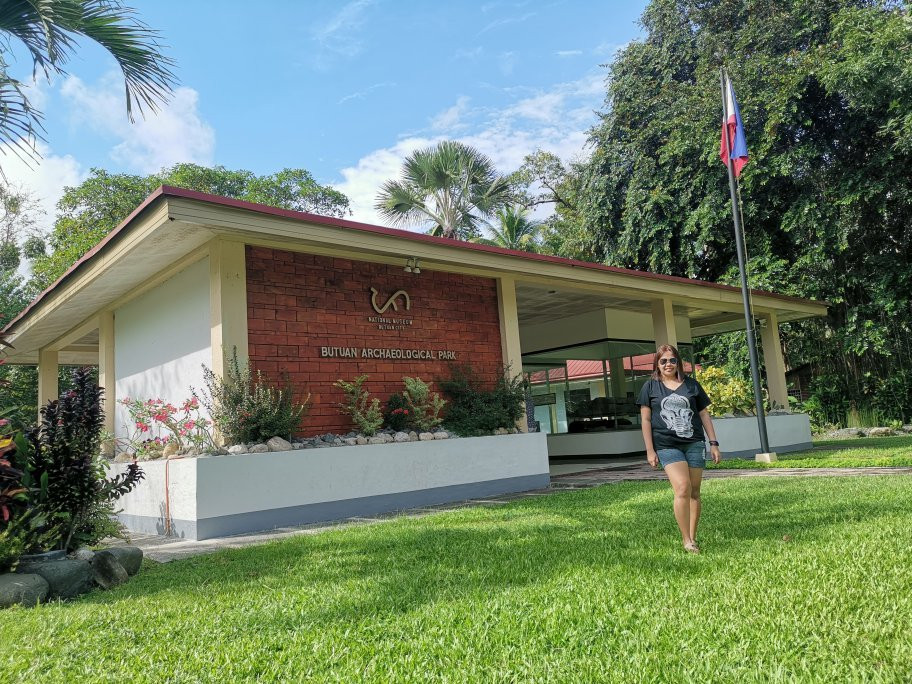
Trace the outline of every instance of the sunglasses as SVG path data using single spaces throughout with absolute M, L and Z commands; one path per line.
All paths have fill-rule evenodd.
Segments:
M 659 359 L 658 363 L 662 366 L 669 364 L 674 365 L 678 364 L 678 359 L 673 357 L 671 358 L 667 358 Z

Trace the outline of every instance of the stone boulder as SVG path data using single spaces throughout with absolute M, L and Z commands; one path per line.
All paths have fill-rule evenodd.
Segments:
M 408 433 L 402 432 L 396 432 L 393 436 L 394 442 L 398 443 L 402 443 L 410 441 Z
M 857 428 L 846 428 L 836 430 L 826 434 L 826 436 L 833 439 L 841 439 L 859 437 L 865 437 L 865 432 Z
M 429 441 L 435 439 L 434 433 L 426 432 L 421 432 L 418 436 L 419 441 Z
M 289 451 L 293 450 L 292 444 L 288 441 L 278 436 L 274 436 L 267 441 L 267 444 L 269 451 L 274 452 Z
M 433 434 L 433 438 L 436 440 L 440 440 L 447 439 L 449 438 L 449 434 L 445 431 L 439 431 L 434 433 Z
M 108 550 L 104 550 L 96 553 L 92 563 L 93 580 L 99 586 L 104 589 L 111 589 L 127 582 L 129 578 L 127 571 L 114 555 Z
M 172 458 L 178 454 L 179 448 L 177 442 L 173 441 L 169 441 L 165 446 L 162 452 L 164 458 Z
M 118 546 L 105 549 L 104 551 L 114 556 L 124 568 L 130 576 L 135 575 L 140 569 L 143 557 L 143 550 L 134 546 Z
M 368 444 L 374 445 L 379 444 L 386 444 L 386 435 L 376 435 L 368 438 Z
M 87 547 L 80 547 L 73 553 L 73 557 L 80 560 L 85 560 L 90 562 L 93 560 L 95 553 L 93 550 Z
M 269 452 L 269 447 L 265 444 L 259 443 L 261 444 L 255 444 L 249 447 L 248 453 L 265 453 Z
M 72 598 L 86 592 L 91 589 L 93 573 L 91 564 L 87 560 L 73 559 L 65 559 L 52 561 L 20 563 L 16 573 L 40 575 L 49 585 L 49 596 L 53 598 Z
M 18 572 L 0 575 L 0 609 L 16 605 L 33 606 L 44 600 L 48 596 L 50 588 L 48 583 L 42 576 L 35 574 Z
M 365 437 L 361 435 L 358 435 L 355 439 L 357 445 L 364 445 L 368 444 L 368 438 Z
M 892 436 L 896 434 L 891 428 L 887 427 L 874 427 L 867 430 L 867 436 L 872 437 L 877 437 Z
M 228 453 L 233 455 L 247 453 L 248 449 L 247 444 L 237 444 L 231 446 L 227 448 Z

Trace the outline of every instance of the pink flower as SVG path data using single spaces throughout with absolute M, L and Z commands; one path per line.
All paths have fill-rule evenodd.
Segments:
M 8 425 L 9 425 L 10 421 L 7 419 L 4 418 L 0 419 L 0 427 L 4 427 Z
M 151 426 L 141 420 L 136 422 L 136 426 L 140 431 L 144 433 L 149 431 Z

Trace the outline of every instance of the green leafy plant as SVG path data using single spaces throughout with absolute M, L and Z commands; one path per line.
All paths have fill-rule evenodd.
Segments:
M 368 436 L 374 435 L 382 425 L 384 420 L 378 398 L 370 399 L 370 393 L 362 387 L 369 376 L 365 374 L 355 378 L 351 383 L 341 379 L 333 383 L 334 386 L 340 388 L 345 396 L 345 401 L 339 405 L 340 412 L 350 417 L 361 432 Z
M 226 364 L 224 377 L 220 377 L 204 365 L 203 370 L 206 390 L 200 394 L 193 390 L 193 395 L 204 406 L 225 443 L 234 444 L 263 442 L 276 436 L 288 439 L 298 430 L 302 419 L 309 409 L 310 393 L 300 402 L 295 400 L 293 387 L 287 377 L 281 387 L 274 384 L 260 370 L 253 374 L 248 364 L 241 367 L 235 350 Z
M 105 478 L 105 465 L 99 453 L 100 439 L 103 424 L 102 389 L 95 384 L 91 369 L 81 368 L 72 372 L 72 388 L 42 408 L 40 425 L 26 432 L 29 449 L 25 485 L 30 488 L 29 503 L 45 520 L 45 530 L 60 526 L 53 545 L 62 549 L 71 549 L 81 544 L 94 543 L 110 531 L 110 518 L 102 516 L 113 510 L 112 502 L 135 487 L 144 475 L 135 462 L 130 464 L 125 472 L 111 479 Z
M 447 402 L 440 397 L 438 393 L 431 393 L 429 386 L 418 377 L 406 377 L 402 378 L 405 388 L 403 395 L 407 403 L 408 409 L 411 413 L 411 421 L 419 430 L 427 431 L 439 425 L 442 421 L 439 413 L 445 406 Z
M 392 430 L 398 432 L 410 429 L 412 425 L 412 413 L 409 408 L 407 398 L 401 393 L 395 393 L 389 397 L 384 414 L 384 425 Z
M 746 415 L 754 412 L 754 396 L 750 383 L 740 378 L 730 376 L 723 368 L 716 366 L 706 366 L 696 371 L 695 376 L 709 397 L 712 402 L 708 409 L 713 416 L 721 416 L 729 413 L 737 415 Z
M 449 400 L 450 405 L 443 423 L 450 431 L 463 436 L 486 435 L 498 429 L 511 429 L 524 414 L 525 384 L 521 375 L 511 377 L 509 367 L 505 368 L 493 384 L 480 378 L 475 370 L 468 364 L 453 364 L 450 368 L 450 378 L 438 381 L 438 385 Z

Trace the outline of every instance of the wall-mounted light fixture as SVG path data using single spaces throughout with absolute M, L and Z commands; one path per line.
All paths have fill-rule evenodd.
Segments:
M 419 274 L 421 273 L 420 267 L 418 258 L 411 257 L 407 260 L 404 272 L 408 273 Z

